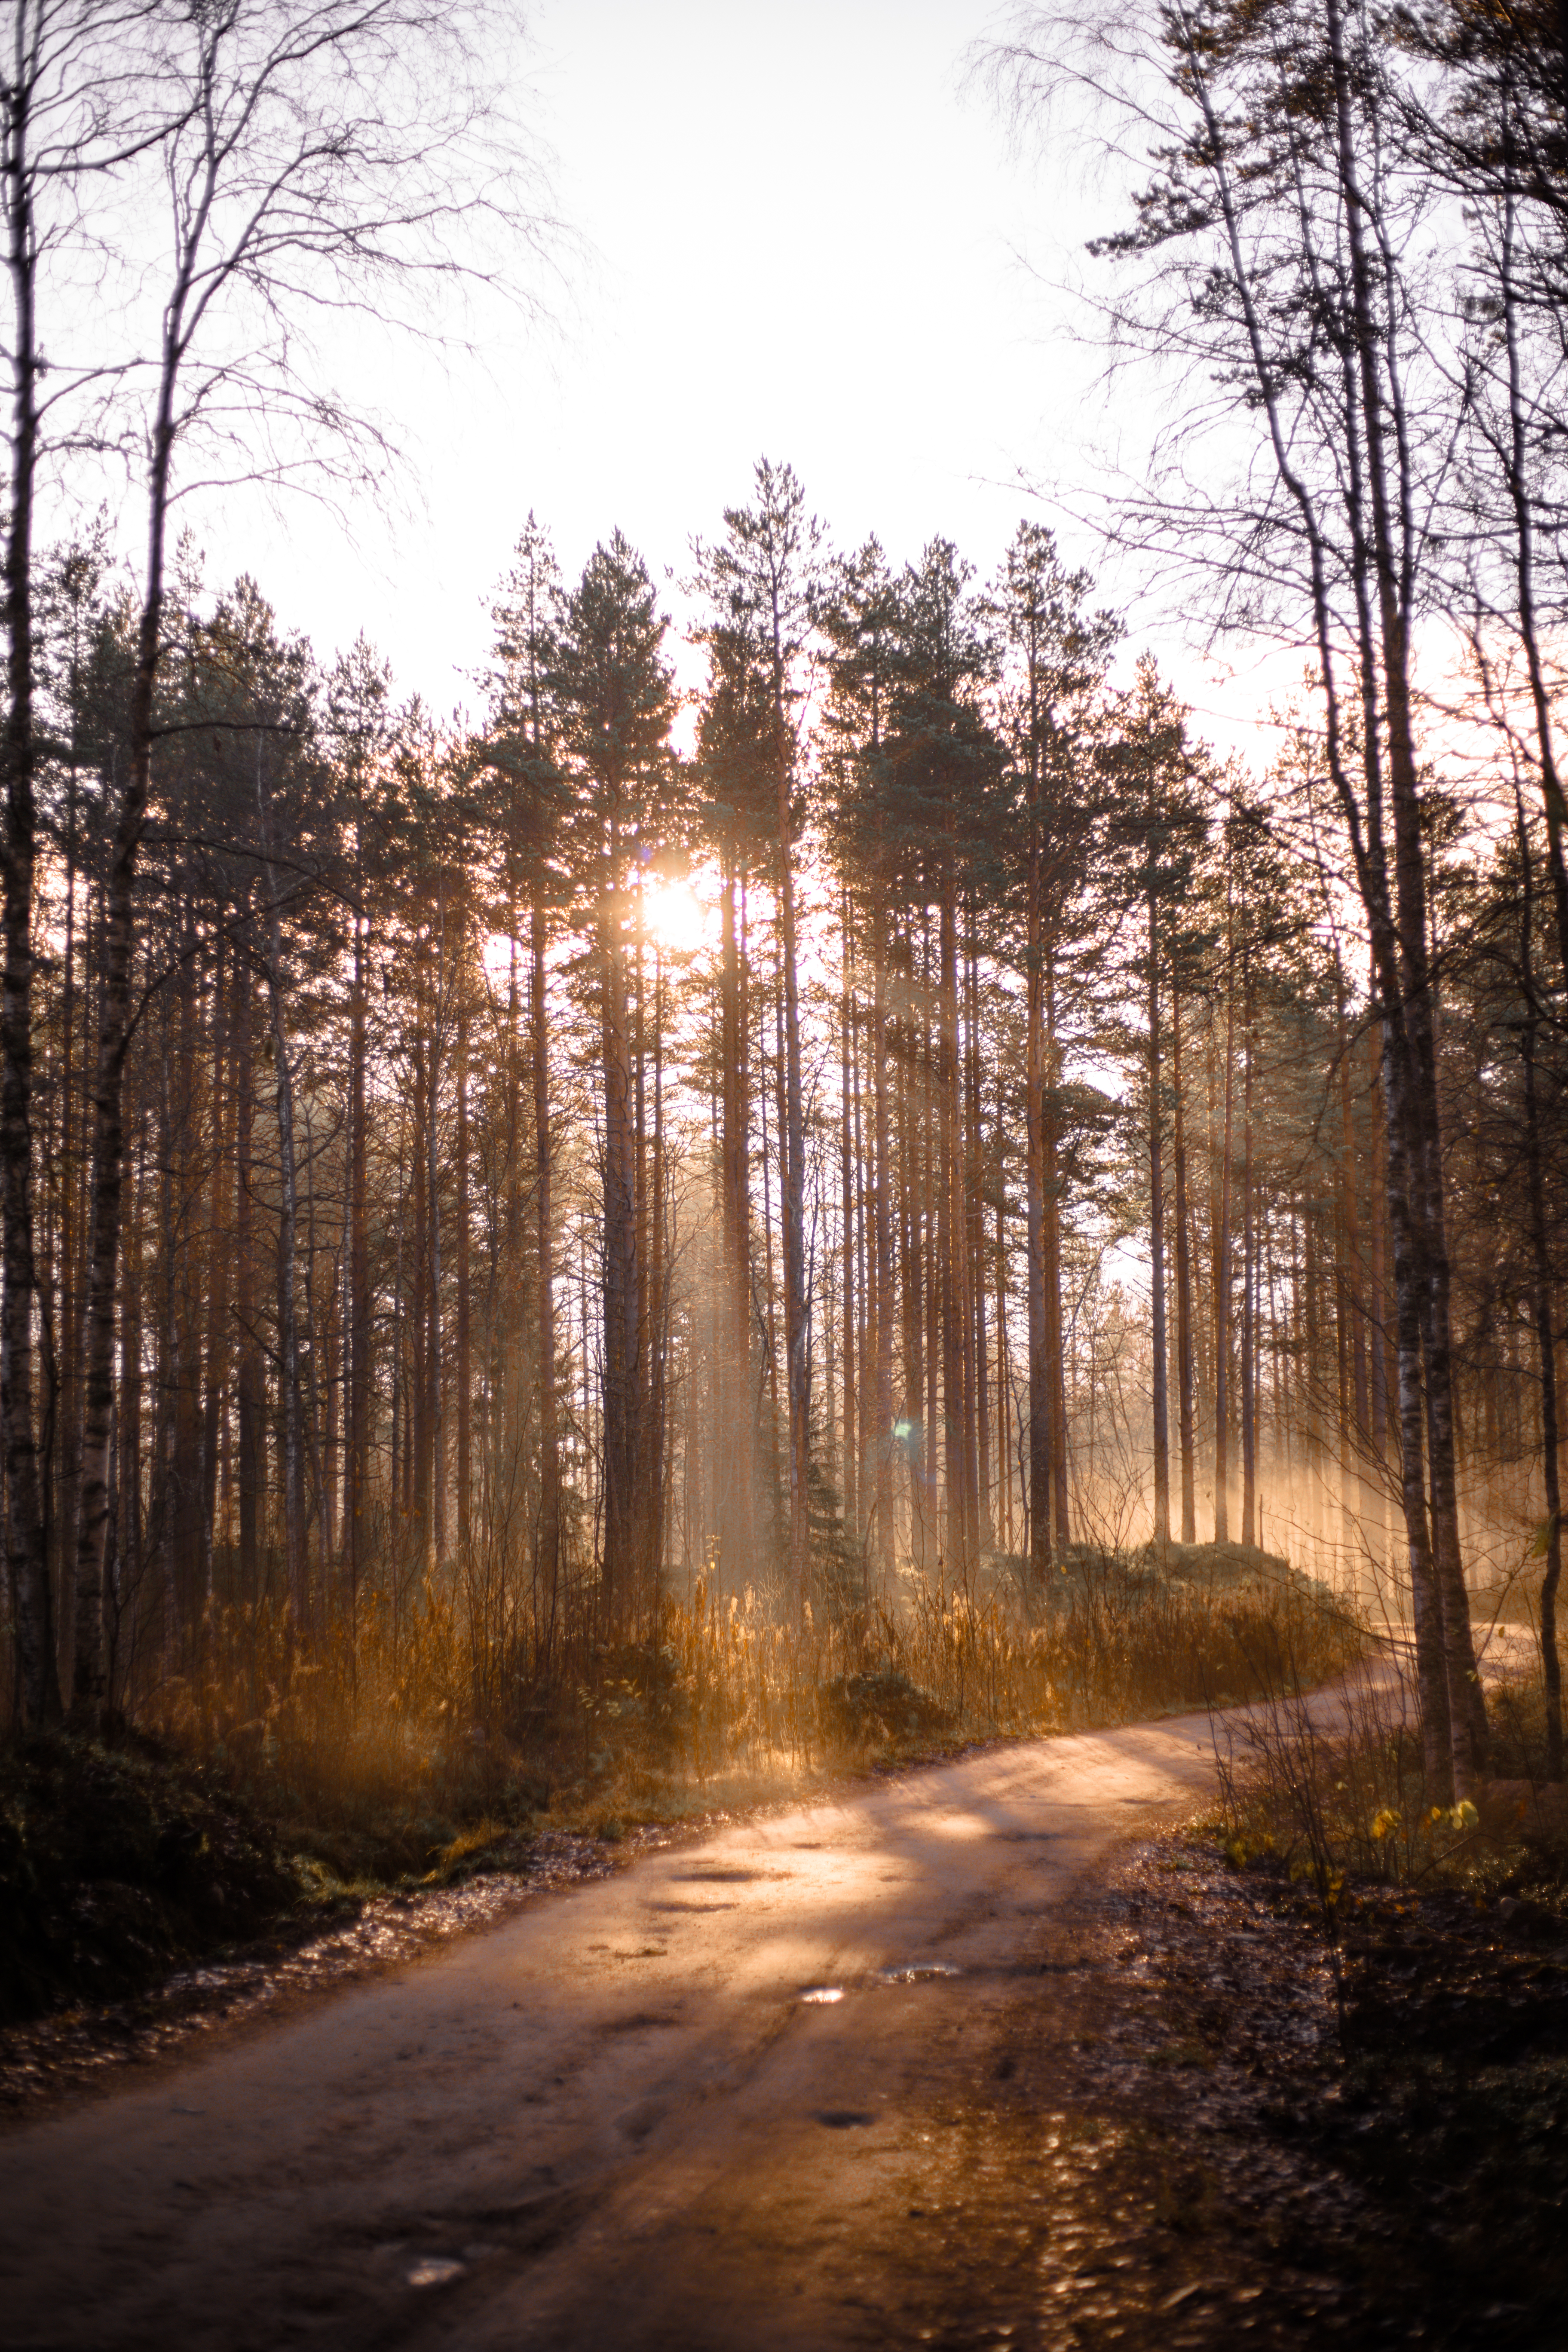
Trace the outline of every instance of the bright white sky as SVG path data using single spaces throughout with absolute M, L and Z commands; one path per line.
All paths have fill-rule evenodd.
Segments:
M 1081 480 L 1109 420 L 1087 393 L 1094 365 L 1066 331 L 1071 306 L 1053 285 L 1079 268 L 1093 220 L 1070 175 L 1015 160 L 984 90 L 963 89 L 963 52 L 994 17 L 992 0 L 803 0 L 784 10 L 744 0 L 542 0 L 534 15 L 532 118 L 553 153 L 556 208 L 582 247 L 556 287 L 536 276 L 554 317 L 542 331 L 500 321 L 483 369 L 408 370 L 405 380 L 370 385 L 408 437 L 419 465 L 418 506 L 396 520 L 357 514 L 353 540 L 303 502 L 271 523 L 240 504 L 198 521 L 211 586 L 247 565 L 287 622 L 306 628 L 323 656 L 363 630 L 393 661 L 400 690 L 420 689 L 440 713 L 479 698 L 467 676 L 485 659 L 488 602 L 531 505 L 552 530 L 568 575 L 617 523 L 658 572 L 686 570 L 691 532 L 714 533 L 724 504 L 745 499 L 758 454 L 791 460 L 838 545 L 877 530 L 897 561 L 944 531 L 984 573 L 994 565 L 1028 499 L 1018 480 Z
M 874 530 L 900 562 L 941 531 L 988 574 L 1026 510 L 1056 523 L 1069 557 L 1096 560 L 1049 497 L 1092 482 L 1103 456 L 1141 446 L 1147 429 L 1131 386 L 1108 408 L 1091 355 L 1073 341 L 1070 280 L 1098 271 L 1083 247 L 1121 209 L 1115 190 L 1085 193 L 1079 157 L 1059 164 L 1016 157 L 984 87 L 965 87 L 965 52 L 997 22 L 997 0 L 537 0 L 521 110 L 551 154 L 555 209 L 574 242 L 530 277 L 551 315 L 527 330 L 510 313 L 482 321 L 483 362 L 434 366 L 409 351 L 389 369 L 384 341 L 331 356 L 350 394 L 379 404 L 416 461 L 403 513 L 355 512 L 350 534 L 305 499 L 275 516 L 242 494 L 191 513 L 213 589 L 248 568 L 288 625 L 304 628 L 324 659 L 363 630 L 393 663 L 399 693 L 419 690 L 440 716 L 480 707 L 490 600 L 531 506 L 552 531 L 567 576 L 617 524 L 669 584 L 677 619 L 692 533 L 715 534 L 724 504 L 744 500 L 758 455 L 791 461 L 837 544 L 850 548 Z M 1196 710 L 1200 733 L 1260 765 L 1273 749 L 1247 719 L 1300 673 L 1297 663 L 1222 685 L 1173 632 L 1133 610 L 1127 656 L 1152 641 Z M 1137 583 L 1101 570 L 1105 599 L 1127 609 Z M 701 663 L 687 649 L 682 681 L 697 684 Z

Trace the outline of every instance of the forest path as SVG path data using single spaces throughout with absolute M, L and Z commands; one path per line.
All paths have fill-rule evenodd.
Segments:
M 136 2088 L 24 2127 L 0 2142 L 0 2332 L 11 2352 L 90 2346 L 97 2352 L 277 2352 L 277 2347 L 680 2347 L 682 2352 L 914 2340 L 901 2270 L 911 2197 L 931 2193 L 948 2122 L 982 2111 L 1008 2009 L 1072 2000 L 1058 1950 L 1077 1888 L 1133 1832 L 1148 1832 L 1214 1787 L 1214 1726 L 1197 1716 L 990 1749 L 652 1855 L 613 1879 L 542 1901 L 488 1933 Z

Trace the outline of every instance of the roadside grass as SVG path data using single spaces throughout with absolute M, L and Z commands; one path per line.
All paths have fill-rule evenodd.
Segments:
M 1040 1593 L 1005 1560 L 966 1587 L 910 1575 L 891 1592 L 786 1622 L 763 1593 L 666 1595 L 643 1639 L 597 1641 L 581 1611 L 576 1632 L 549 1642 L 532 1623 L 489 1627 L 450 1591 L 428 1590 L 412 1608 L 367 1607 L 353 1642 L 342 1629 L 314 1646 L 295 1639 L 279 1611 L 236 1611 L 215 1622 L 201 1659 L 159 1694 L 158 1729 L 179 1748 L 223 1768 L 291 1840 L 342 1874 L 399 1878 L 429 1874 L 485 1821 L 500 1843 L 531 1826 L 580 1830 L 689 1818 L 802 1795 L 843 1774 L 997 1738 L 1034 1736 L 1227 1704 L 1273 1688 L 1289 1667 L 1320 1682 L 1341 1673 L 1365 1647 L 1363 1627 L 1322 1590 L 1266 1554 L 1172 1547 L 1165 1560 L 1076 1549 Z
M 1291 2144 L 1316 2147 L 1372 2200 L 1375 2263 L 1407 2267 L 1432 2341 L 1534 2350 L 1544 2312 L 1562 2307 L 1567 2272 L 1561 2225 L 1568 2177 L 1568 1810 L 1563 1787 L 1546 1782 L 1544 1697 L 1538 1663 L 1500 1677 L 1490 1691 L 1491 1775 L 1462 1806 L 1436 1803 L 1425 1778 L 1415 1703 L 1391 1676 L 1352 1678 L 1347 1723 L 1331 1737 L 1317 1727 L 1293 1687 L 1273 1692 L 1237 1726 L 1221 1759 L 1221 1807 L 1209 1830 L 1267 1920 L 1294 1918 L 1313 1929 L 1333 1985 L 1334 2022 L 1321 2048 L 1316 2086 L 1281 2077 L 1269 2097 Z M 1258 1987 L 1246 1982 L 1237 2000 L 1250 2008 Z
M 1231 1549 L 1149 1554 L 1071 1553 L 1047 1592 L 1028 1591 L 1005 1560 L 967 1589 L 911 1577 L 896 1592 L 784 1622 L 759 1594 L 666 1596 L 642 1641 L 595 1642 L 589 1627 L 550 1643 L 526 1621 L 490 1624 L 453 1589 L 428 1588 L 413 1606 L 364 1605 L 355 1632 L 303 1640 L 278 1609 L 230 1610 L 208 1622 L 199 1654 L 154 1694 L 141 1727 L 89 1742 L 60 1733 L 11 1750 L 0 1766 L 0 2019 L 16 2020 L 70 2001 L 117 1998 L 292 1909 L 325 1915 L 390 1890 L 449 1886 L 482 1872 L 521 1868 L 542 1832 L 566 1831 L 616 1842 L 636 1826 L 689 1822 L 806 1798 L 847 1776 L 994 1740 L 1129 1721 L 1262 1696 L 1288 1671 L 1320 1683 L 1343 1672 L 1364 1650 L 1363 1629 L 1322 1591 L 1268 1557 Z
M 1342 1723 L 1331 1728 L 1315 1719 L 1307 1696 L 1319 1678 L 1291 1660 L 1289 1675 L 1264 1686 L 1247 1717 L 1231 1726 L 1218 1756 L 1221 1834 L 1234 1865 L 1267 1856 L 1294 1882 L 1310 1881 L 1331 1938 L 1344 1892 L 1358 1885 L 1458 1890 L 1483 1899 L 1528 1878 L 1568 1886 L 1568 1800 L 1547 1781 L 1544 1692 L 1538 1664 L 1499 1676 L 1489 1696 L 1491 1738 L 1489 1773 L 1471 1799 L 1456 1805 L 1441 1801 L 1427 1782 L 1415 1692 L 1399 1673 L 1369 1655 L 1348 1670 Z

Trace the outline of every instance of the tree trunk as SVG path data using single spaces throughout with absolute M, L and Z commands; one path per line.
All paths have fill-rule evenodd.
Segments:
M 781 1135 L 780 1221 L 784 1266 L 784 1334 L 789 1431 L 789 1565 L 792 1608 L 798 1617 L 809 1594 L 810 1336 L 805 1257 L 805 1149 L 790 763 L 783 750 L 785 724 L 781 698 L 776 704 L 775 719 L 780 737 L 777 794 L 784 1015 L 784 1114 Z
M 113 1365 L 124 1177 L 123 1072 L 133 1028 L 132 977 L 135 955 L 134 883 L 150 789 L 154 696 L 163 622 L 164 541 L 174 427 L 174 361 L 167 342 L 150 464 L 148 558 L 131 698 L 129 771 L 114 822 L 105 878 L 104 962 L 93 1105 L 80 1513 L 76 1578 L 79 1618 L 91 1627 L 101 1622 L 114 1404 Z M 84 1715 L 95 1714 L 102 1698 L 102 1670 L 78 1653 L 85 1681 L 74 1696 Z
M 892 1255 L 891 1194 L 889 1173 L 889 1128 L 886 1002 L 887 921 L 880 871 L 873 877 L 873 1000 L 870 1043 L 874 1132 L 874 1159 L 872 1190 L 872 1249 L 876 1305 L 874 1335 L 875 1413 L 872 1441 L 875 1451 L 875 1554 L 884 1574 L 890 1570 L 895 1552 L 893 1455 L 892 1355 L 894 1330 Z
M 1058 1119 L 1056 963 L 1055 943 L 1047 943 L 1045 960 L 1045 1080 L 1042 1107 L 1044 1139 L 1044 1216 L 1043 1257 L 1046 1340 L 1050 1403 L 1050 1480 L 1055 1546 L 1063 1554 L 1070 1540 L 1066 1384 L 1066 1353 L 1061 1287 L 1061 1213 L 1063 1189 L 1058 1150 Z
M 939 1162 L 937 1173 L 937 1276 L 941 1301 L 942 1396 L 944 1559 L 949 1574 L 963 1576 L 968 1565 L 963 1307 L 963 1286 L 960 1261 L 963 1239 L 961 1161 L 956 911 L 950 869 L 943 872 L 939 913 L 939 954 L 936 1072 Z
M 272 860 L 270 819 L 265 796 L 258 753 L 257 793 L 268 907 L 268 990 L 274 1061 L 275 1104 L 279 1153 L 279 1224 L 277 1258 L 279 1402 L 282 1429 L 282 1495 L 284 1512 L 286 1586 L 290 1622 L 301 1634 L 313 1631 L 306 1552 L 304 1458 L 298 1326 L 298 1183 L 294 1130 L 294 1099 L 285 1009 L 279 905 Z
M 373 1380 L 373 1311 L 369 1265 L 366 1071 L 367 1054 L 366 1007 L 367 924 L 362 903 L 353 914 L 353 962 L 350 1010 L 349 1118 L 349 1310 L 343 1531 L 347 1563 L 350 1643 L 357 1655 L 358 1601 L 366 1561 L 364 1515 L 369 1500 L 370 1440 Z
M 1228 958 L 1225 1045 L 1223 1140 L 1218 1185 L 1218 1218 L 1215 1235 L 1214 1311 L 1215 1449 L 1214 1526 L 1215 1545 L 1229 1542 L 1230 1331 L 1232 1276 L 1231 1255 L 1235 1003 L 1234 950 Z
M 968 916 L 967 971 L 968 1153 L 966 1275 L 969 1290 L 968 1330 L 971 1334 L 967 1376 L 971 1398 L 971 1424 L 974 1433 L 972 1492 L 974 1499 L 970 1535 L 978 1553 L 991 1552 L 995 1545 L 992 1492 L 990 1391 L 987 1336 L 979 971 L 973 903 Z
M 1047 1261 L 1050 1221 L 1056 1205 L 1050 1192 L 1046 1131 L 1046 1097 L 1049 1081 L 1044 1017 L 1045 966 L 1038 753 L 1031 729 L 1031 795 L 1026 919 L 1026 1286 L 1029 1384 L 1028 1550 L 1031 1578 L 1041 1588 L 1049 1577 L 1052 1555 L 1053 1380 L 1049 1334 Z
M 531 984 L 530 1000 L 536 1163 L 536 1269 L 540 1395 L 541 1494 L 535 1585 L 546 1597 L 547 1622 L 552 1641 L 558 1603 L 561 1555 L 561 1478 L 555 1354 L 553 1159 L 551 1116 L 547 979 L 547 919 L 542 881 L 535 886 L 531 921 Z
M 441 1208 L 440 1097 L 441 1051 L 448 1003 L 447 913 L 444 887 L 438 885 L 436 987 L 428 1044 L 425 1189 L 426 1221 L 426 1447 L 427 1468 L 426 1570 L 433 1573 L 445 1564 L 447 1547 L 447 1460 L 444 1366 L 443 1261 L 444 1227 Z
M 0 1207 L 5 1229 L 0 1269 L 0 1446 L 5 1466 L 6 1567 L 15 1613 L 22 1719 L 30 1727 L 58 1719 L 61 1705 L 38 1459 L 33 1326 L 37 1290 L 31 1180 L 33 1144 L 33 909 L 35 856 L 32 537 L 37 436 L 36 314 L 37 244 L 33 215 L 28 97 L 35 65 L 26 56 L 26 11 L 15 11 L 16 72 L 5 96 L 5 137 L 3 176 L 13 307 L 11 464 L 5 531 L 5 586 L 7 639 L 4 826 L 0 837 L 5 938 L 3 998 L 0 1002 Z M 73 1713 L 95 1722 L 102 1700 L 101 1668 L 94 1664 L 73 1694 Z M 101 1598 L 89 1580 L 85 1601 L 89 1651 L 100 1652 Z
M 605 1122 L 604 1145 L 604 1501 L 603 1598 L 606 1627 L 619 1633 L 635 1601 L 638 1564 L 637 1514 L 639 1339 L 642 1319 L 637 1280 L 636 1149 L 626 977 L 622 918 L 623 896 L 617 871 L 616 881 L 602 896 L 599 919 Z
M 847 891 L 841 898 L 841 970 L 839 1017 L 840 1070 L 840 1234 L 843 1454 L 840 1487 L 845 1521 L 858 1544 L 860 1537 L 857 1451 L 858 1421 L 857 1405 L 857 1226 L 853 1120 L 858 1111 L 858 1086 L 851 1083 L 855 1073 L 855 1007 L 852 986 L 850 900 Z
M 1451 1444 L 1446 1327 L 1447 1268 L 1440 1232 L 1430 1227 L 1436 1118 L 1436 1096 L 1419 1099 L 1426 1083 L 1415 1028 L 1424 1017 L 1425 918 L 1414 920 L 1424 889 L 1410 719 L 1404 593 L 1409 583 L 1395 556 L 1386 480 L 1380 369 L 1384 340 L 1364 243 L 1370 211 L 1358 178 L 1352 125 L 1355 84 L 1345 54 L 1341 0 L 1325 0 L 1344 225 L 1350 247 L 1352 331 L 1343 341 L 1349 460 L 1347 507 L 1354 539 L 1352 572 L 1362 627 L 1361 668 L 1366 704 L 1375 719 L 1377 683 L 1364 593 L 1368 556 L 1361 509 L 1363 455 L 1371 499 L 1398 866 L 1397 933 L 1386 887 L 1376 724 L 1362 728 L 1368 794 L 1363 803 L 1350 784 L 1337 684 L 1337 647 L 1329 583 L 1331 555 L 1312 494 L 1297 467 L 1279 405 L 1279 371 L 1266 343 L 1236 190 L 1223 163 L 1215 183 L 1247 337 L 1254 381 L 1281 485 L 1299 515 L 1310 576 L 1314 634 L 1325 701 L 1325 759 L 1345 824 L 1373 946 L 1382 1020 L 1388 1149 L 1385 1171 L 1395 1277 L 1404 1496 L 1418 1633 L 1417 1663 L 1429 1771 L 1439 1792 L 1467 1780 L 1474 1759 L 1470 1724 L 1481 1707 L 1479 1679 L 1471 1679 L 1458 1726 L 1449 1701 L 1473 1653 L 1460 1577 L 1458 1606 L 1446 1607 L 1438 1576 L 1458 1571 L 1457 1524 L 1447 1525 L 1434 1562 L 1419 1460 L 1422 1366 L 1445 1394 L 1432 1420 L 1441 1447 Z M 1201 47 L 1189 39 L 1184 59 L 1214 154 L 1226 152 Z M 1433 1483 L 1438 1518 L 1446 1518 L 1453 1483 L 1439 1465 Z M 1409 436 L 1400 435 L 1397 447 L 1403 464 Z
M 1536 1073 L 1539 1013 L 1533 978 L 1533 921 L 1532 858 L 1521 805 L 1517 814 L 1522 883 L 1520 942 L 1521 976 L 1526 1013 L 1519 1034 L 1525 1092 L 1527 1171 L 1534 1283 L 1534 1317 L 1541 1397 L 1541 1430 L 1546 1510 L 1543 1549 L 1546 1562 L 1541 1598 L 1540 1635 L 1543 1672 L 1548 1778 L 1557 1783 L 1564 1778 L 1561 1664 L 1557 1643 L 1556 1616 L 1562 1569 L 1559 1408 L 1552 1307 L 1553 1283 L 1547 1225 Z
M 1195 1463 L 1194 1402 L 1193 1312 L 1182 1053 L 1182 1008 L 1180 992 L 1173 976 L 1171 1020 L 1173 1118 L 1174 1244 L 1177 1320 L 1178 1420 L 1182 1486 L 1181 1516 L 1183 1545 L 1195 1544 Z
M 1163 1551 L 1170 1544 L 1170 1518 L 1163 1175 L 1157 900 L 1152 889 L 1147 897 L 1147 980 L 1149 1137 L 1151 1197 L 1152 1400 L 1153 1465 L 1153 1534 L 1155 1545 Z
M 1242 1541 L 1248 1548 L 1258 1542 L 1257 1504 L 1256 1286 L 1257 1262 L 1254 1192 L 1253 1137 L 1254 1021 L 1250 959 L 1244 954 L 1244 1103 L 1242 1185 L 1243 1243 L 1243 1297 L 1241 1344 Z
M 212 1089 L 212 1167 L 208 1181 L 205 1365 L 201 1444 L 200 1548 L 200 1602 L 205 1622 L 215 1602 L 214 1559 L 221 1427 L 227 1391 L 230 1346 L 230 1305 L 226 1276 L 224 1200 L 230 1150 L 232 1079 L 229 1047 L 229 996 L 226 972 L 225 933 L 220 908 L 213 992 Z
M 1555 756 L 1550 696 L 1540 645 L 1534 583 L 1534 520 L 1529 478 L 1527 410 L 1520 339 L 1520 297 L 1514 272 L 1518 203 L 1511 94 L 1505 94 L 1501 129 L 1506 181 L 1500 244 L 1501 309 L 1508 384 L 1509 444 L 1500 457 L 1515 529 L 1516 626 L 1525 656 L 1535 726 L 1537 756 L 1547 829 L 1548 860 L 1562 983 L 1568 987 L 1568 862 L 1563 846 L 1568 813 Z
M 1446 1676 L 1453 1790 L 1463 1798 L 1484 1758 L 1487 1727 L 1460 1555 L 1455 1463 L 1448 1264 L 1445 1230 L 1432 981 L 1427 952 L 1426 868 L 1410 698 L 1407 566 L 1402 566 L 1386 475 L 1384 383 L 1385 342 L 1365 237 L 1372 214 L 1361 185 L 1352 128 L 1352 77 L 1345 48 L 1341 0 L 1324 0 L 1334 94 L 1339 175 L 1343 193 L 1372 524 L 1395 853 L 1395 903 L 1401 982 L 1399 1000 L 1408 1043 L 1390 1089 L 1390 1106 L 1402 1115 L 1402 1155 L 1408 1183 L 1417 1329 L 1425 1376 L 1432 1524 L 1432 1560 Z M 1402 1370 L 1402 1420 L 1407 1383 Z M 1395 1224 L 1396 1267 L 1402 1228 Z
M 457 1533 L 459 1554 L 466 1561 L 469 1549 L 472 1475 L 471 1445 L 472 1418 L 471 1371 L 471 1247 L 469 1184 L 468 1033 L 469 1011 L 467 969 L 459 962 L 457 980 L 458 1004 L 457 1025 L 457 1124 L 455 1180 L 456 1271 L 454 1388 L 457 1421 Z

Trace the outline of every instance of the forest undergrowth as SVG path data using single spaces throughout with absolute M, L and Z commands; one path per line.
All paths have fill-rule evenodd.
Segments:
M 1371 2218 L 1345 2266 L 1319 2254 L 1361 2327 L 1339 2326 L 1344 2339 L 1534 2347 L 1565 2288 L 1562 2220 L 1568 2198 L 1568 1792 L 1548 1778 L 1547 1717 L 1538 1658 L 1489 1677 L 1490 1766 L 1473 1800 L 1448 1806 L 1431 1801 L 1414 1703 L 1390 1672 L 1354 1676 L 1343 1729 L 1325 1737 L 1293 1690 L 1279 1689 L 1241 1726 L 1221 1765 L 1222 1808 L 1211 1827 L 1267 1939 L 1267 1958 L 1249 1969 L 1225 2028 L 1226 2046 L 1264 2027 L 1289 1934 L 1306 1930 L 1322 1954 L 1327 2002 L 1311 2056 L 1292 2069 L 1278 2032 L 1258 2066 L 1266 2135 L 1352 2185 Z
M 1456 1891 L 1490 1901 L 1536 1867 L 1568 1885 L 1568 1791 L 1551 1779 L 1545 1697 L 1538 1654 L 1489 1675 L 1489 1753 L 1475 1795 L 1453 1805 L 1437 1801 L 1429 1781 L 1415 1695 L 1395 1664 L 1369 1652 L 1361 1670 L 1349 1674 L 1342 1723 L 1325 1727 L 1306 1703 L 1312 1681 L 1299 1669 L 1260 1689 L 1261 1703 L 1231 1729 L 1218 1759 L 1226 1847 L 1236 1867 L 1265 1859 L 1310 1889 L 1333 1943 L 1343 1907 L 1369 1887 Z
M 664 1595 L 642 1640 L 597 1639 L 586 1607 L 566 1611 L 553 1643 L 530 1621 L 496 1622 L 458 1582 L 399 1607 L 375 1601 L 313 1643 L 274 1608 L 236 1609 L 209 1620 L 199 1654 L 167 1681 L 141 1724 L 91 1743 L 58 1732 L 21 1744 L 0 1772 L 0 2018 L 24 2018 L 63 2001 L 119 1997 L 292 1909 L 321 1916 L 395 1889 L 429 1888 L 525 1867 L 539 1839 L 564 1832 L 616 1843 L 637 1825 L 707 1818 L 807 1796 L 847 1774 L 951 1753 L 982 1739 L 1048 1734 L 1260 1696 L 1290 1677 L 1321 1683 L 1352 1664 L 1368 1638 L 1355 1615 L 1280 1561 L 1235 1547 L 1171 1548 L 1163 1561 L 1080 1548 L 1067 1555 L 1046 1591 L 1026 1591 L 1005 1561 L 968 1589 L 910 1576 L 899 1591 L 811 1611 L 792 1627 L 758 1593 Z

